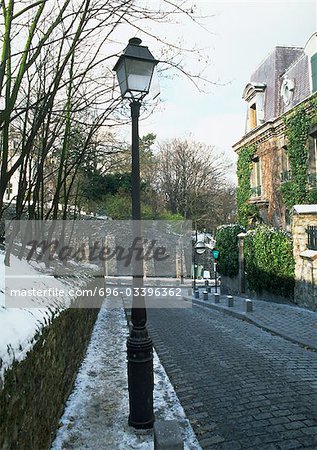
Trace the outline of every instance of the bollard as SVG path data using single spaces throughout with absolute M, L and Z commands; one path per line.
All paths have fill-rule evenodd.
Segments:
M 175 420 L 168 420 L 164 421 L 160 420 L 156 420 L 154 423 L 154 450 L 183 450 L 184 446 L 180 424 Z
M 215 293 L 214 296 L 214 302 L 215 304 L 219 304 L 220 302 L 220 295 L 219 293 Z
M 206 300 L 204 301 L 208 300 L 208 293 L 205 289 L 205 291 L 203 291 L 203 300 Z
M 245 302 L 245 311 L 246 313 L 253 312 L 253 304 L 252 300 L 248 299 L 246 299 Z
M 207 290 L 208 293 L 211 293 L 211 286 L 208 285 Z
M 197 289 L 194 294 L 196 299 L 199 299 L 199 290 Z
M 193 292 L 192 288 L 188 288 L 188 295 L 191 296 L 192 296 Z
M 227 306 L 229 307 L 233 307 L 234 305 L 234 301 L 233 296 L 229 295 L 227 297 Z

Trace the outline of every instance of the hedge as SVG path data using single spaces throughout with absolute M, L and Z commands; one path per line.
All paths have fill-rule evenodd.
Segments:
M 238 275 L 239 267 L 238 254 L 239 256 L 238 241 L 238 234 L 246 230 L 240 225 L 236 224 L 230 225 L 224 225 L 217 228 L 215 236 L 216 242 L 216 247 L 220 252 L 220 256 L 218 264 L 218 272 L 222 275 L 232 277 Z
M 264 290 L 273 294 L 292 298 L 294 293 L 294 286 L 295 282 L 294 273 L 295 264 L 292 252 L 292 239 L 290 234 L 282 230 L 275 229 L 264 225 L 259 225 L 255 230 L 249 231 L 244 241 L 245 268 L 247 281 L 249 289 L 260 293 Z

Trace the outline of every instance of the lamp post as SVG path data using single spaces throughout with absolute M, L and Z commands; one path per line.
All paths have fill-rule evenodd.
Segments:
M 197 228 L 196 230 L 196 239 L 194 247 L 194 273 L 193 288 L 194 294 L 195 296 L 196 288 L 196 273 L 195 269 L 196 263 L 196 254 L 200 255 L 204 253 L 206 249 L 205 243 L 203 241 L 199 241 L 198 239 Z M 197 264 L 197 268 L 198 270 L 198 266 Z
M 153 346 L 146 327 L 147 319 L 144 297 L 136 295 L 143 286 L 143 261 L 133 261 L 133 292 L 131 318 L 132 326 L 127 342 L 128 376 L 129 402 L 129 425 L 141 429 L 152 428 L 154 420 L 153 407 L 153 390 L 154 386 L 153 371 Z M 114 68 L 117 75 L 122 97 L 130 100 L 132 124 L 132 171 L 131 175 L 132 185 L 132 205 L 133 237 L 141 237 L 140 169 L 139 156 L 139 116 L 141 103 L 143 99 L 149 92 L 154 70 L 158 62 L 146 47 L 140 45 L 142 41 L 138 38 L 132 38 L 123 53 L 119 58 Z

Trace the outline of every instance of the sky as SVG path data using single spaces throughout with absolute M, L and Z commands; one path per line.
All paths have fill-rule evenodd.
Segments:
M 283 45 L 304 47 L 309 38 L 317 29 L 317 1 L 282 1 L 226 1 L 218 2 L 197 0 L 195 3 L 203 15 L 211 16 L 203 20 L 204 29 L 187 21 L 176 26 L 162 25 L 153 32 L 162 33 L 170 39 L 180 40 L 186 45 L 195 45 L 200 48 L 204 48 L 204 54 L 211 61 L 204 75 L 217 84 L 208 88 L 208 92 L 201 93 L 185 78 L 160 79 L 161 102 L 159 110 L 140 124 L 140 135 L 150 132 L 155 133 L 159 141 L 176 137 L 185 137 L 190 136 L 194 139 L 216 147 L 234 160 L 234 153 L 231 147 L 244 133 L 246 105 L 241 95 L 252 73 L 266 56 L 277 46 Z M 153 49 L 142 35 L 144 45 L 148 45 L 155 57 L 155 43 Z M 189 60 L 189 66 L 194 63 Z

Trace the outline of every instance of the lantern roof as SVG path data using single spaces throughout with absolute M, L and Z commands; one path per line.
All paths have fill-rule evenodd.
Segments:
M 119 58 L 113 69 L 115 72 L 123 59 L 124 58 L 136 59 L 140 60 L 152 62 L 156 65 L 159 61 L 155 59 L 151 52 L 149 50 L 147 46 L 140 45 L 143 41 L 139 38 L 135 37 L 130 39 L 128 44 L 123 53 Z

